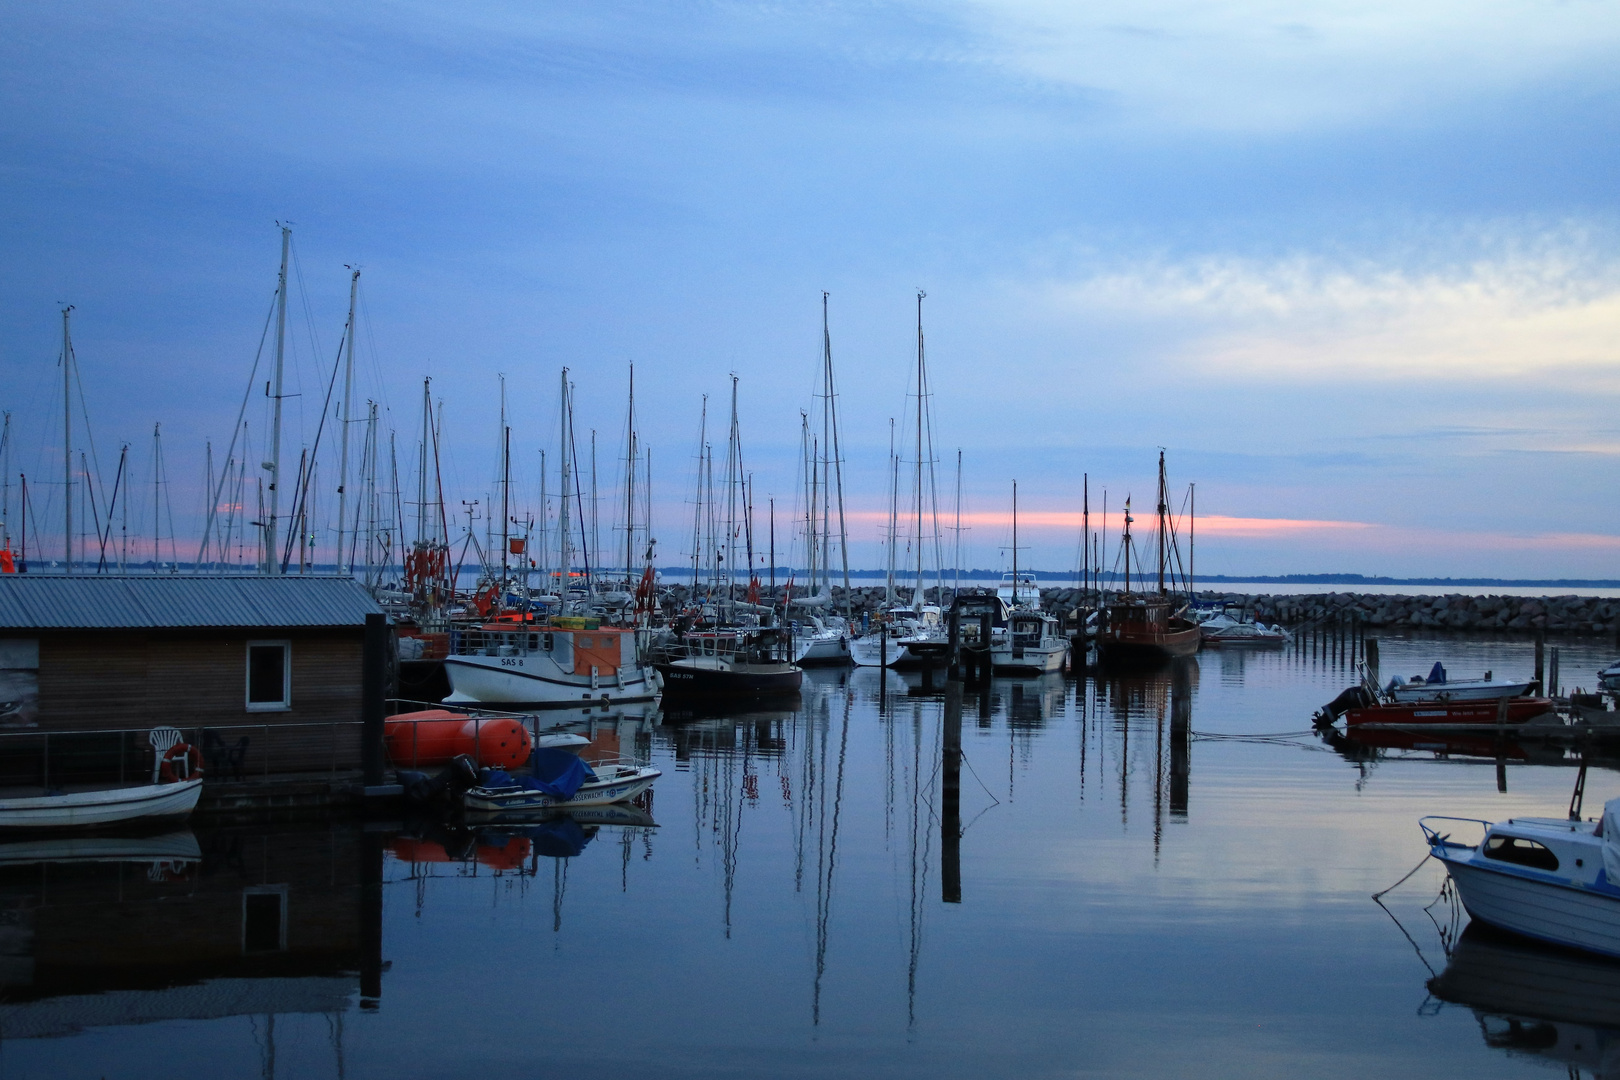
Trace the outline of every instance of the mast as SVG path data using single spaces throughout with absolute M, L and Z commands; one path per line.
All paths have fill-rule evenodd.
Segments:
M 591 546 L 590 550 L 597 553 L 597 560 L 601 561 L 601 551 L 599 529 L 599 502 L 597 478 L 596 429 L 592 429 L 590 442 L 591 458 Z
M 706 436 L 707 393 L 702 398 L 700 417 L 700 435 L 698 445 L 698 455 L 692 550 L 693 568 L 692 591 L 694 599 L 698 586 L 702 547 L 704 511 L 704 472 Z
M 953 556 L 953 561 L 955 569 L 955 579 L 953 590 L 956 594 L 960 594 L 961 560 L 960 556 L 961 546 L 960 540 L 961 526 L 962 461 L 962 452 L 960 447 L 957 454 L 954 532 L 955 542 Z
M 9 509 L 11 458 L 11 411 L 6 411 L 3 415 L 3 430 L 0 430 L 0 550 L 10 551 L 11 539 L 9 532 Z
M 354 343 L 356 334 L 356 311 L 357 285 L 361 270 L 351 267 L 351 284 L 348 321 L 345 346 L 344 392 L 342 401 L 337 545 L 337 574 L 345 573 L 344 544 L 344 531 L 346 519 L 351 412 L 350 402 L 353 384 Z M 352 574 L 352 558 L 347 567 Z
M 1195 484 L 1189 483 L 1189 556 L 1187 577 L 1188 599 L 1190 603 L 1194 594 L 1195 548 L 1194 543 L 1196 514 L 1195 491 Z
M 560 401 L 561 405 L 559 466 L 561 480 L 558 529 L 560 586 L 559 591 L 561 603 L 566 605 L 572 559 L 569 505 L 571 466 L 569 454 L 570 422 L 568 368 L 563 367 L 560 377 Z
M 913 607 L 921 610 L 924 592 L 923 563 L 923 433 L 925 381 L 924 356 L 924 341 L 922 323 L 922 302 L 926 295 L 920 288 L 917 294 L 917 390 L 915 504 L 916 528 L 916 589 L 913 599 Z
M 629 389 L 627 413 L 627 464 L 625 486 L 625 532 L 624 563 L 627 583 L 632 581 L 634 529 L 634 505 L 636 466 L 639 456 L 635 419 L 634 388 L 634 366 L 631 362 L 629 373 Z
M 1018 570 L 1017 502 L 1017 483 L 1014 479 L 1012 491 L 1012 557 L 1013 575 L 1012 606 L 1016 608 L 1019 602 L 1018 589 L 1019 585 Z
M 840 531 L 840 548 L 845 596 L 845 621 L 853 621 L 852 601 L 847 544 L 847 529 L 842 489 L 841 458 L 835 384 L 828 321 L 828 293 L 823 291 L 824 337 L 824 434 L 823 445 L 829 455 L 837 503 Z M 830 539 L 830 520 L 825 520 L 825 524 Z
M 1089 523 L 1089 474 L 1083 474 L 1082 548 L 1082 591 L 1090 589 L 1090 559 L 1091 541 Z
M 502 561 L 503 579 L 503 588 L 510 575 L 510 565 L 509 558 L 510 540 L 508 526 L 510 519 L 509 493 L 510 485 L 510 442 L 511 428 L 506 424 L 503 428 L 503 497 L 502 502 L 503 512 L 502 543 L 503 557 Z
M 276 554 L 279 550 L 278 515 L 280 487 L 279 474 L 281 459 L 283 385 L 286 327 L 286 308 L 290 246 L 290 226 L 281 225 L 282 249 L 277 291 L 275 360 L 272 387 L 272 440 L 270 470 L 270 504 L 264 532 L 264 556 L 266 573 L 281 574 L 280 562 Z
M 64 399 L 64 464 L 65 490 L 64 507 L 65 573 L 71 575 L 73 571 L 73 516 L 72 512 L 73 470 L 71 455 L 71 371 L 72 353 L 69 324 L 72 305 L 67 305 L 62 309 L 63 331 L 62 359 Z
M 1164 454 L 1162 448 L 1159 453 L 1158 476 L 1158 502 L 1157 506 L 1158 522 L 1158 565 L 1157 584 L 1159 596 L 1165 596 L 1165 569 L 1167 550 L 1167 499 Z
M 1130 511 L 1130 496 L 1127 496 L 1125 505 L 1124 518 L 1123 552 L 1124 558 L 1124 592 L 1127 596 L 1130 592 L 1130 555 L 1131 549 L 1130 526 L 1133 521 Z
M 895 555 L 897 524 L 898 463 L 895 447 L 895 430 L 894 417 L 889 419 L 890 435 L 890 451 L 891 495 L 887 542 L 886 606 L 892 606 L 895 602 Z

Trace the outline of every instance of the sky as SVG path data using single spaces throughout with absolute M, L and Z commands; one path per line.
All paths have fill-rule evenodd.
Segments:
M 1619 18 L 1599 0 L 1398 3 L 950 2 L 251 5 L 3 4 L 0 19 L 0 407 L 11 413 L 6 520 L 16 544 L 26 472 L 34 556 L 62 550 L 61 307 L 70 303 L 78 379 L 73 441 L 104 507 L 129 444 L 118 532 L 149 559 L 154 527 L 183 561 L 194 558 L 208 503 L 232 504 L 236 486 L 208 490 L 206 451 L 265 476 L 267 356 L 255 359 L 276 285 L 282 221 L 293 228 L 283 472 L 315 438 L 346 317 L 350 266 L 362 268 L 354 417 L 375 399 L 406 490 L 414 490 L 423 378 L 444 410 L 440 461 L 454 538 L 488 511 L 498 470 L 504 374 L 516 516 L 538 515 L 540 450 L 555 470 L 561 368 L 575 385 L 576 446 L 597 432 L 602 545 L 611 537 L 632 362 L 642 442 L 652 451 L 654 530 L 666 568 L 690 552 L 700 410 L 723 466 L 732 374 L 760 536 L 773 498 L 788 562 L 800 485 L 800 410 L 814 413 L 827 292 L 853 564 L 881 567 L 890 492 L 890 418 L 903 448 L 899 503 L 912 507 L 918 291 L 922 301 L 938 515 L 954 526 L 959 450 L 964 531 L 944 533 L 945 562 L 998 569 L 1010 561 L 1012 484 L 1018 482 L 1020 566 L 1074 568 L 1084 490 L 1112 565 L 1124 498 L 1149 525 L 1160 447 L 1178 511 L 1196 484 L 1197 570 L 1208 574 L 1357 573 L 1407 576 L 1620 577 L 1620 510 L 1608 496 L 1620 448 Z M 318 541 L 331 543 L 337 436 L 325 431 L 315 478 Z M 228 445 L 251 378 L 246 451 Z M 154 498 L 153 427 L 161 424 L 162 469 Z

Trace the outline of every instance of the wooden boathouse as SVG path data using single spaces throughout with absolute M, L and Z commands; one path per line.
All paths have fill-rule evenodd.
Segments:
M 0 785 L 8 786 L 119 778 L 152 765 L 145 732 L 157 727 L 174 727 L 203 752 L 209 781 L 262 781 L 275 775 L 359 773 L 380 774 L 380 729 L 389 637 L 386 619 L 368 591 L 352 578 L 332 576 L 40 575 L 0 574 Z

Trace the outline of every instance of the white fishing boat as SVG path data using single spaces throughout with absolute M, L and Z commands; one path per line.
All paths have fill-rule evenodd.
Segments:
M 81 828 L 141 820 L 174 819 L 187 817 L 195 807 L 201 792 L 202 776 L 185 780 L 103 789 L 0 799 L 0 830 Z
M 1037 610 L 1041 607 L 1039 587 L 1033 575 L 1027 572 L 1021 573 L 1014 572 L 1002 574 L 1002 579 L 997 588 L 997 596 L 1010 608 L 1027 608 Z M 1015 507 L 1015 541 L 1014 546 L 1016 550 L 1016 504 Z
M 1386 695 L 1394 702 L 1405 703 L 1427 701 L 1488 701 L 1526 696 L 1533 684 L 1529 681 L 1513 682 L 1494 681 L 1490 671 L 1485 672 L 1483 679 L 1475 680 L 1451 681 L 1442 665 L 1437 661 L 1427 678 L 1414 675 L 1409 680 L 1396 675 L 1385 688 Z
M 594 620 L 559 618 L 543 624 L 486 624 L 479 630 L 452 631 L 450 653 L 443 663 L 453 691 L 444 701 L 449 704 L 511 704 L 576 705 L 583 701 L 615 703 L 656 699 L 663 685 L 654 666 L 643 662 L 634 628 L 593 626 Z
M 1445 866 L 1469 915 L 1478 921 L 1531 938 L 1612 957 L 1620 957 L 1620 886 L 1613 883 L 1620 880 L 1620 800 L 1611 800 L 1599 822 L 1552 818 L 1512 818 L 1500 823 L 1465 818 L 1427 817 L 1419 821 L 1432 855 Z M 1483 828 L 1483 838 L 1472 844 L 1454 837 L 1459 830 Z

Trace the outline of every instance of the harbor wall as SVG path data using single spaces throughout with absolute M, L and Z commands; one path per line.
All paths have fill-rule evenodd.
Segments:
M 1399 595 L 1332 592 L 1313 594 L 1251 594 L 1215 591 L 1197 592 L 1199 604 L 1224 603 L 1241 606 L 1256 620 L 1293 627 L 1352 618 L 1368 628 L 1426 628 L 1489 632 L 1544 631 L 1549 634 L 1602 635 L 1620 633 L 1620 599 L 1572 595 L 1533 597 L 1498 595 Z M 1041 588 L 1042 607 L 1068 616 L 1087 603 L 1083 590 L 1069 588 Z M 874 614 L 886 605 L 883 586 L 853 588 L 850 607 L 857 617 Z M 954 596 L 951 588 L 925 590 L 925 602 L 948 605 Z M 826 609 L 839 614 L 844 610 L 844 589 L 833 587 L 833 603 Z M 910 604 L 912 589 L 896 588 L 899 604 Z M 804 596 L 804 589 L 795 587 L 794 596 Z M 795 614 L 809 610 L 796 607 Z M 677 590 L 683 600 L 685 589 Z

